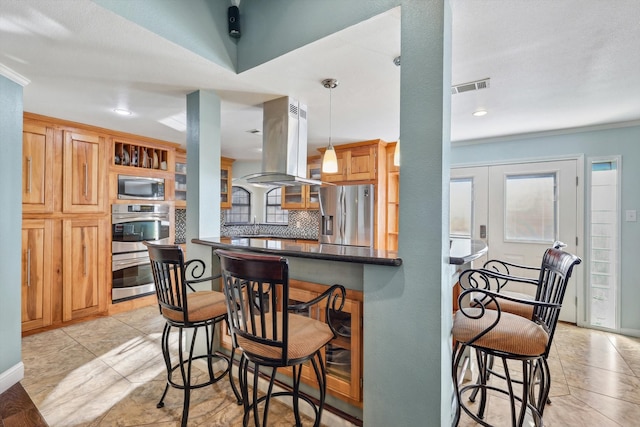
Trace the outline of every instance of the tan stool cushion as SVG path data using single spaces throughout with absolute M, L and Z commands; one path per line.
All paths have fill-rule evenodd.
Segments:
M 187 294 L 187 306 L 189 311 L 188 318 L 190 322 L 197 322 L 211 319 L 228 314 L 227 313 L 225 298 L 223 293 L 215 291 L 199 291 Z M 185 320 L 182 311 L 166 308 L 162 308 L 162 314 L 167 318 L 177 322 L 184 322 Z
M 534 306 L 504 299 L 499 299 L 498 303 L 502 311 L 519 315 L 528 319 L 532 319 L 533 317 Z M 520 293 L 505 291 L 507 292 L 501 292 L 501 294 L 527 300 L 532 300 L 533 298 L 531 295 Z M 486 304 L 486 308 L 496 310 L 496 303 L 492 300 Z
M 293 314 L 289 314 L 289 328 L 288 355 L 289 359 L 295 359 L 307 357 L 311 355 L 334 338 L 332 331 L 326 323 L 304 316 Z M 282 359 L 282 351 L 278 348 L 264 344 L 258 343 L 238 335 L 237 338 L 239 346 L 248 353 L 257 355 L 264 358 L 277 359 Z M 267 324 L 267 338 L 272 339 L 273 336 L 271 324 L 272 320 L 272 314 L 270 313 L 264 317 Z M 278 332 L 282 333 L 282 312 L 277 313 Z M 260 324 L 255 325 L 258 330 L 256 335 L 260 335 Z M 279 335 L 278 340 L 283 339 Z
M 542 327 L 534 322 L 516 314 L 502 312 L 499 322 L 494 328 L 471 345 L 523 356 L 541 356 L 545 351 L 549 336 Z M 498 313 L 494 310 L 486 310 L 483 316 L 478 319 L 468 318 L 459 311 L 455 314 L 452 331 L 454 340 L 462 343 L 466 343 L 495 322 Z M 480 315 L 481 308 L 466 308 L 465 312 L 471 315 Z

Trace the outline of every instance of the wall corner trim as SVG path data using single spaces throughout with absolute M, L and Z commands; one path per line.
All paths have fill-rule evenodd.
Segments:
M 1 394 L 20 381 L 24 378 L 24 365 L 22 361 L 21 361 L 0 374 L 0 394 Z
M 5 77 L 22 86 L 23 87 L 29 84 L 30 80 L 9 68 L 1 63 L 0 64 L 0 75 Z

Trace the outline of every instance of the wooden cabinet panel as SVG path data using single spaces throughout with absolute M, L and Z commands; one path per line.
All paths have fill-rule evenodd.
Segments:
M 336 173 L 328 173 L 322 172 L 321 177 L 322 181 L 327 182 L 334 183 L 338 183 L 346 181 L 346 172 L 348 160 L 345 160 L 348 150 L 346 149 L 341 150 L 335 149 L 338 166 L 338 169 Z
M 339 335 L 327 345 L 325 351 L 327 375 L 327 388 L 333 394 L 344 397 L 349 401 L 362 402 L 362 390 L 361 386 L 362 370 L 362 302 L 348 298 L 345 302 L 342 312 L 332 317 L 332 322 Z
M 362 293 L 347 289 L 347 296 L 342 312 L 332 316 L 331 321 L 339 334 L 337 338 L 330 342 L 322 351 L 324 357 L 327 374 L 327 392 L 351 404 L 358 406 L 362 406 L 362 389 L 361 385 L 362 373 L 362 347 L 363 343 L 362 328 Z M 329 286 L 299 280 L 291 279 L 289 291 L 289 304 L 313 300 Z M 302 381 L 313 387 L 317 387 L 315 376 L 311 364 L 307 362 L 303 367 L 302 374 Z M 298 314 L 325 321 L 325 306 L 316 306 L 310 310 Z M 221 339 L 223 344 L 226 348 L 231 349 L 231 340 L 225 328 L 222 329 Z M 282 373 L 291 375 L 291 369 L 283 369 Z
M 112 140 L 113 158 L 113 166 L 123 166 L 127 173 L 138 174 L 138 169 L 153 169 L 166 171 L 168 168 L 168 150 L 155 147 L 151 144 L 145 145 L 141 145 L 140 143 L 118 138 Z
M 372 145 L 370 146 L 359 147 L 350 149 L 345 155 L 345 161 L 347 162 L 346 179 L 350 181 L 372 180 L 376 180 L 376 163 L 377 147 Z
M 282 187 L 282 199 L 281 206 L 283 209 L 302 210 L 315 210 L 319 209 L 319 185 L 303 185 L 299 186 Z M 321 180 L 321 165 L 319 156 L 314 156 L 307 159 L 307 178 Z
M 175 189 L 175 206 L 181 208 L 186 208 L 187 192 L 187 162 L 186 153 L 176 153 L 175 160 L 175 171 L 174 175 Z
M 366 182 L 375 182 L 378 173 L 377 162 L 378 148 L 384 146 L 381 140 L 373 140 L 352 144 L 347 144 L 343 146 L 335 146 L 336 155 L 338 162 L 338 171 L 335 173 L 322 173 L 322 180 L 326 182 L 346 184 L 353 181 Z
M 45 126 L 25 123 L 23 127 L 22 202 L 23 212 L 34 213 L 47 213 L 53 211 L 53 172 L 54 160 L 53 129 Z
M 104 220 L 84 219 L 63 220 L 63 322 L 106 310 L 104 272 L 107 266 L 104 260 L 106 255 L 101 242 L 104 241 Z
M 396 143 L 387 144 L 386 154 L 387 164 L 387 208 L 386 216 L 387 226 L 386 224 L 387 249 L 397 251 L 398 247 L 399 221 L 399 167 L 393 164 L 393 159 Z
M 21 286 L 22 304 L 21 308 L 22 318 L 22 330 L 25 331 L 50 325 L 51 321 L 51 274 L 52 268 L 51 264 L 52 248 L 52 225 L 51 220 L 23 220 L 22 231 L 22 282 Z
M 221 160 L 221 172 L 220 176 L 221 180 L 220 184 L 221 186 L 220 195 L 221 205 L 221 209 L 230 209 L 232 205 L 232 165 L 235 160 L 230 158 L 222 157 Z
M 64 131 L 64 148 L 63 157 L 64 161 L 63 184 L 63 211 L 70 213 L 78 213 L 103 212 L 105 208 L 105 197 L 106 169 L 104 159 L 104 138 L 97 135 L 75 133 L 77 132 Z

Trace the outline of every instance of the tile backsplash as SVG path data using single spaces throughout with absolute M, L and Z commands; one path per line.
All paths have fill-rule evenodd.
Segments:
M 186 242 L 186 209 L 175 209 L 175 243 L 179 244 Z
M 268 235 L 276 237 L 317 240 L 318 236 L 320 220 L 320 212 L 316 210 L 303 211 L 291 210 L 289 212 L 288 225 L 270 224 L 244 225 L 226 225 L 224 222 L 224 213 L 221 213 L 221 236 L 225 237 L 254 234 Z M 175 243 L 183 243 L 186 241 L 186 209 L 175 209 Z
M 317 210 L 308 210 L 301 211 L 293 210 L 289 210 L 288 221 L 288 225 L 272 224 L 257 224 L 254 228 L 254 225 L 226 225 L 224 222 L 224 214 L 221 214 L 221 235 L 227 237 L 241 235 L 258 234 L 276 237 L 317 240 L 318 236 L 320 220 L 320 212 Z

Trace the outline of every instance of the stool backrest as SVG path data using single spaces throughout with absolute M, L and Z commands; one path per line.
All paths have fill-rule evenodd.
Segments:
M 573 254 L 554 248 L 550 248 L 545 251 L 542 261 L 535 300 L 550 303 L 562 305 L 567 286 L 573 271 L 574 266 L 581 263 L 581 259 Z M 547 349 L 548 354 L 560 313 L 560 308 L 552 308 L 539 305 L 534 308 L 533 320 L 544 325 L 548 329 L 549 335 L 549 339 Z
M 244 253 L 217 249 L 216 253 L 220 259 L 225 296 L 227 304 L 229 325 L 234 345 L 242 348 L 247 358 L 271 366 L 286 366 L 288 362 L 288 325 L 289 321 L 287 308 L 289 297 L 289 276 L 287 259 L 279 256 Z
M 179 245 L 158 245 L 147 242 L 142 242 L 147 246 L 155 285 L 155 289 L 160 311 L 163 316 L 169 320 L 174 322 L 178 319 L 183 319 L 185 323 L 189 323 L 188 315 L 187 296 L 187 289 L 185 277 L 185 267 L 183 251 Z M 176 317 L 175 313 L 181 313 Z

